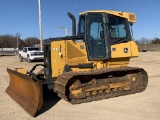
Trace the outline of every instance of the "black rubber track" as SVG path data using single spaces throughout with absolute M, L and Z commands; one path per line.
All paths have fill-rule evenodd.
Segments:
M 93 70 L 85 72 L 68 72 L 64 73 L 60 76 L 59 76 L 55 82 L 55 89 L 54 89 L 58 94 L 58 96 L 67 101 L 73 104 L 77 104 L 100 100 L 105 99 L 121 96 L 138 93 L 143 91 L 146 89 L 148 82 L 148 77 L 147 73 L 143 68 L 127 67 L 122 67 L 118 68 L 105 68 L 97 70 Z M 71 84 L 76 80 L 72 78 L 76 78 L 84 76 L 94 76 L 103 74 L 112 73 L 110 74 L 119 73 L 117 72 L 126 74 L 128 73 L 132 73 L 139 74 L 139 81 L 137 85 L 130 90 L 120 90 L 115 92 L 113 91 L 108 92 L 110 93 L 105 93 L 94 95 L 96 96 L 91 96 L 83 98 L 75 99 L 71 99 L 69 96 L 69 88 Z M 114 83 L 116 82 L 116 78 L 114 81 L 114 79 L 111 81 L 106 81 L 109 83 Z

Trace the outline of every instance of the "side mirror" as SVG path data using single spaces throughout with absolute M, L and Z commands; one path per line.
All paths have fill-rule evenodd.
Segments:
M 87 22 L 87 27 L 89 27 L 89 22 L 91 21 L 87 20 L 86 24 Z
M 133 24 L 134 23 L 130 22 L 130 26 L 133 26 Z
M 26 53 L 27 52 L 25 49 L 22 51 Z
M 103 23 L 108 24 L 109 24 L 109 20 L 107 16 L 106 19 L 103 19 Z

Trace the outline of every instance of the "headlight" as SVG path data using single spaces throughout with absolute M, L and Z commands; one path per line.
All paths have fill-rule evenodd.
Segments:
M 31 52 L 31 56 L 34 56 L 34 53 Z

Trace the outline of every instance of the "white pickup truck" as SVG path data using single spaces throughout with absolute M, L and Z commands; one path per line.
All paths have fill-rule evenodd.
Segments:
M 19 61 L 22 62 L 23 62 L 23 59 L 26 59 L 28 63 L 29 62 L 32 62 L 34 60 L 43 60 L 44 59 L 44 55 L 43 51 L 42 51 L 37 47 L 25 47 L 24 46 L 23 51 L 19 51 Z

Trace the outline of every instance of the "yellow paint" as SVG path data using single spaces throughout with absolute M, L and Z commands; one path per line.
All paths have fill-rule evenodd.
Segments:
M 130 41 L 131 49 L 131 55 L 132 57 L 136 57 L 139 56 L 138 48 L 135 42 L 134 41 Z
M 52 73 L 52 77 L 57 77 L 59 75 L 63 73 L 64 69 L 64 68 L 66 64 L 70 66 L 71 65 L 78 65 L 80 63 L 87 63 L 89 62 L 87 56 L 86 48 L 85 43 L 81 41 L 82 42 L 75 42 L 71 40 L 62 40 L 60 41 L 55 41 L 51 42 L 51 63 Z M 71 68 L 74 71 L 86 71 L 90 70 L 90 68 L 88 69 Z
M 136 45 L 135 42 L 131 41 L 130 42 L 122 43 L 114 45 L 111 46 L 111 58 L 117 58 L 130 57 L 134 57 L 138 56 L 138 50 Z
M 111 58 L 116 58 L 129 57 L 131 56 L 131 53 L 130 42 L 126 42 L 128 43 L 122 43 L 114 45 L 111 46 Z M 125 49 L 129 50 L 127 51 L 129 52 L 125 52 Z
M 130 58 L 115 58 L 113 59 L 109 59 L 106 64 L 106 67 L 109 68 L 113 68 L 125 66 L 128 66 Z
M 101 61 L 94 61 L 95 65 L 95 69 L 98 69 L 105 68 L 105 62 Z
M 116 11 L 106 10 L 89 10 L 91 11 L 86 11 L 79 14 L 82 15 L 83 15 L 87 13 L 105 13 L 110 14 L 121 17 L 126 18 L 127 18 L 129 22 L 136 22 L 136 15 L 133 13 L 120 11 Z
M 57 76 L 62 74 L 64 70 L 64 68 L 66 64 L 70 66 L 75 66 L 81 63 L 89 63 L 93 62 L 94 64 L 94 68 L 85 68 L 71 67 L 72 71 L 87 71 L 92 69 L 111 68 L 126 66 L 128 66 L 130 58 L 138 56 L 138 49 L 136 43 L 132 41 L 127 42 L 114 45 L 111 46 L 111 59 L 103 61 L 88 61 L 88 58 L 85 43 L 83 42 L 77 42 L 70 40 L 64 41 L 66 40 L 62 40 L 60 41 L 53 41 L 51 44 L 51 63 L 52 73 L 52 77 L 57 77 Z M 127 49 L 127 52 L 125 52 L 125 49 Z
M 133 41 L 112 45 L 110 46 L 111 56 L 111 57 L 112 58 L 101 61 L 100 60 L 96 61 L 89 61 L 88 58 L 88 54 L 87 54 L 85 42 L 84 42 L 81 40 L 75 40 L 77 41 L 69 40 L 62 40 L 58 41 L 52 41 L 51 44 L 51 63 L 52 73 L 52 77 L 57 77 L 57 76 L 62 74 L 64 70 L 65 65 L 72 66 L 78 66 L 78 64 L 85 63 L 89 63 L 93 62 L 94 66 L 94 68 L 86 68 L 70 67 L 72 70 L 73 71 L 87 71 L 91 69 L 111 68 L 124 66 L 128 66 L 130 58 L 139 56 L 138 55 L 138 49 L 136 43 Z M 124 12 L 118 11 L 100 10 L 96 11 L 92 10 L 93 11 L 86 11 L 79 14 L 82 15 L 88 13 L 105 13 L 114 15 L 128 19 L 129 22 L 136 22 L 136 17 L 134 13 Z
M 16 71 L 23 74 L 27 74 L 28 70 L 24 68 L 16 68 Z
M 52 77 L 56 77 L 61 74 L 62 74 L 64 69 L 66 58 L 65 47 L 66 41 L 64 40 L 60 41 L 55 41 L 51 42 L 51 63 L 52 73 Z
M 66 41 L 67 44 L 66 45 L 66 64 L 71 65 L 76 65 L 80 63 L 88 63 L 87 53 L 86 51 L 86 47 L 85 43 L 81 41 L 82 42 L 75 42 L 71 40 Z

